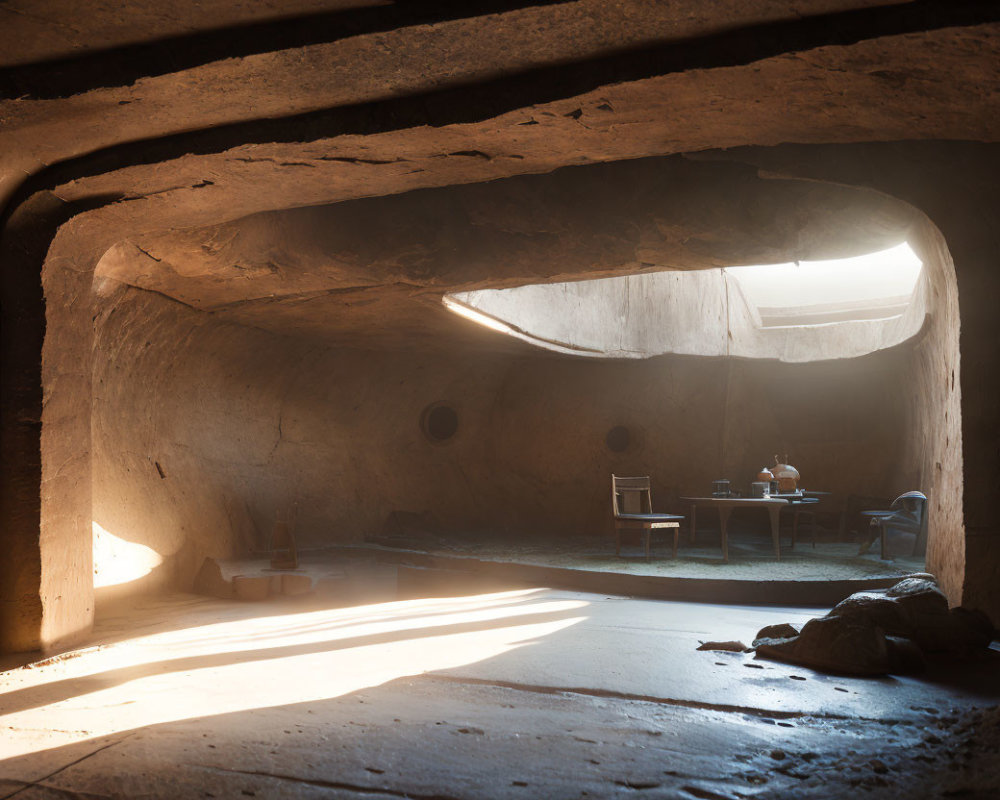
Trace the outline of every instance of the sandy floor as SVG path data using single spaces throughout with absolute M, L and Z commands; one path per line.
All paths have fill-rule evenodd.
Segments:
M 998 651 L 956 668 L 935 667 L 923 678 L 859 679 L 824 675 L 735 653 L 697 651 L 700 640 L 750 639 L 761 625 L 808 618 L 812 610 L 646 601 L 538 588 L 458 597 L 387 602 L 349 608 L 319 608 L 297 601 L 240 604 L 184 595 L 147 600 L 101 619 L 90 646 L 58 659 L 0 674 L 0 797 L 37 798 L 94 797 L 482 798 L 673 797 L 685 798 L 796 797 L 928 797 L 943 793 L 991 798 L 1000 787 L 997 759 L 977 744 L 981 728 L 996 718 Z
M 756 533 L 738 532 L 729 537 L 730 562 L 723 562 L 717 535 L 700 531 L 696 543 L 690 545 L 684 532 L 676 561 L 671 556 L 670 545 L 666 537 L 654 544 L 651 557 L 646 559 L 641 548 L 635 544 L 623 544 L 621 558 L 615 555 L 611 539 L 581 539 L 572 543 L 556 540 L 533 543 L 515 542 L 507 543 L 459 544 L 427 549 L 432 553 L 444 555 L 461 555 L 504 562 L 652 576 L 762 581 L 767 580 L 852 580 L 870 578 L 891 578 L 925 570 L 923 557 L 899 557 L 890 561 L 882 561 L 876 552 L 858 555 L 858 544 L 837 542 L 798 542 L 792 549 L 789 536 L 783 537 L 781 560 L 776 559 L 769 540 Z

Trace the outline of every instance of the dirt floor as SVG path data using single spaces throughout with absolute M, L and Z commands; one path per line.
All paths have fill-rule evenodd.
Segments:
M 798 544 L 795 549 L 784 546 L 780 562 L 767 549 L 740 537 L 730 539 L 730 562 L 722 562 L 718 547 L 702 544 L 680 548 L 678 559 L 671 559 L 669 545 L 661 543 L 654 546 L 651 557 L 647 559 L 638 545 L 623 546 L 621 557 L 615 555 L 613 545 L 594 543 L 586 548 L 561 550 L 542 546 L 520 546 L 470 549 L 466 554 L 483 559 L 547 566 L 642 575 L 691 578 L 721 578 L 735 580 L 755 580 L 824 581 L 892 577 L 923 571 L 924 559 L 916 557 L 882 561 L 876 552 L 858 556 L 858 546 L 851 543 L 822 543 L 815 546 Z
M 730 561 L 723 562 L 718 530 L 701 526 L 693 543 L 686 528 L 681 530 L 677 560 L 671 557 L 671 534 L 654 534 L 651 557 L 647 559 L 637 537 L 624 538 L 620 557 L 615 554 L 613 536 L 565 538 L 516 536 L 501 538 L 478 535 L 455 540 L 409 539 L 397 543 L 405 547 L 439 555 L 467 556 L 500 562 L 649 576 L 760 581 L 828 581 L 891 578 L 923 571 L 925 563 L 923 556 L 896 556 L 889 560 L 881 560 L 877 542 L 867 553 L 859 554 L 859 544 L 852 541 L 835 541 L 831 532 L 822 532 L 816 537 L 805 527 L 793 547 L 790 530 L 782 530 L 780 561 L 775 556 L 769 534 L 758 527 L 737 524 L 732 526 L 729 537 Z
M 540 589 L 323 608 L 308 597 L 242 604 L 182 594 L 148 599 L 103 615 L 90 643 L 71 654 L 0 673 L 0 798 L 128 797 L 547 798 L 609 797 L 676 798 L 803 797 L 995 797 L 1000 785 L 997 758 L 1000 651 L 955 666 L 935 665 L 921 678 L 852 679 L 755 659 L 751 654 L 696 650 L 701 640 L 749 640 L 764 624 L 805 621 L 816 610 L 653 601 Z

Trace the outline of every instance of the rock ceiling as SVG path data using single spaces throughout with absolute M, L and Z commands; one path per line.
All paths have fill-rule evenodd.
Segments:
M 9 229 L 58 208 L 61 244 L 49 250 L 49 265 L 91 270 L 104 255 L 97 275 L 163 294 L 233 322 L 318 335 L 336 329 L 364 331 L 379 322 L 409 337 L 440 293 L 460 286 L 499 285 L 663 267 L 694 267 L 769 249 L 778 261 L 806 246 L 786 230 L 767 246 L 754 241 L 752 213 L 738 243 L 725 232 L 739 229 L 737 210 L 715 221 L 694 219 L 664 192 L 635 232 L 624 218 L 617 234 L 583 227 L 597 200 L 583 197 L 581 218 L 560 230 L 584 244 L 555 243 L 543 236 L 565 195 L 545 206 L 543 185 L 526 179 L 490 190 L 444 189 L 571 167 L 754 145 L 950 140 L 996 142 L 1000 133 L 1000 6 L 993 2 L 910 3 L 838 0 L 719 2 L 645 0 L 554 2 L 503 0 L 390 3 L 350 0 L 243 3 L 75 3 L 68 0 L 13 0 L 0 6 L 0 188 Z M 810 192 L 787 187 L 764 205 L 773 210 L 801 208 L 804 196 L 821 213 L 841 209 L 831 229 L 851 222 L 844 203 L 871 211 L 898 232 L 906 214 L 887 203 L 827 187 Z M 676 190 L 728 192 L 756 207 L 752 176 L 701 167 L 697 181 L 676 164 L 667 170 Z M 378 248 L 320 233 L 329 222 L 377 238 Z M 458 238 L 462 259 L 442 255 L 455 242 L 421 241 L 427 226 Z M 417 189 L 444 190 L 431 200 L 378 200 Z M 352 200 L 379 205 L 287 213 Z M 497 249 L 488 265 L 473 256 L 484 243 Z M 421 207 L 439 210 L 458 224 L 420 216 Z M 479 236 L 475 215 L 490 219 L 491 238 Z M 383 224 L 360 224 L 363 207 Z M 827 246 L 818 227 L 808 247 Z M 528 219 L 536 229 L 510 234 Z M 601 195 L 599 178 L 587 190 Z

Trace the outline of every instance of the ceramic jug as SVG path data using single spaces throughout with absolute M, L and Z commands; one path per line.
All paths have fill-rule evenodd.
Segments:
M 775 455 L 775 465 L 772 469 L 773 475 L 777 479 L 779 491 L 784 493 L 797 491 L 797 484 L 800 478 L 800 473 L 793 467 L 787 463 L 788 457 L 786 454 L 783 460 L 779 459 L 778 455 Z

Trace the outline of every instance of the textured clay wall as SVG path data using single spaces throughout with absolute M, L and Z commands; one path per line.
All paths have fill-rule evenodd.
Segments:
M 724 476 L 745 487 L 776 452 L 788 454 L 810 488 L 888 498 L 917 486 L 934 494 L 930 557 L 954 599 L 958 599 L 962 554 L 950 544 L 962 530 L 957 389 L 943 378 L 955 358 L 957 309 L 945 248 L 933 228 L 921 222 L 915 233 L 923 259 L 943 266 L 928 288 L 930 320 L 919 338 L 861 358 L 801 364 L 677 355 L 625 362 L 567 356 L 541 351 L 448 315 L 436 303 L 435 289 L 390 288 L 443 273 L 451 281 L 506 274 L 511 283 L 527 281 L 535 270 L 601 271 L 600 254 L 615 271 L 634 261 L 637 243 L 612 224 L 614 258 L 576 237 L 590 219 L 566 199 L 586 172 L 570 172 L 558 193 L 562 225 L 540 261 L 533 233 L 547 221 L 522 207 L 530 183 L 468 188 L 469 198 L 480 200 L 473 223 L 452 209 L 450 195 L 428 205 L 440 217 L 431 249 L 423 245 L 421 218 L 407 216 L 421 196 L 396 198 L 391 216 L 380 203 L 349 204 L 292 216 L 302 224 L 285 231 L 282 220 L 253 221 L 207 243 L 235 242 L 211 261 L 195 255 L 217 252 L 195 237 L 177 250 L 144 257 L 136 247 L 121 249 L 119 271 L 99 274 L 93 390 L 93 520 L 104 538 L 137 546 L 160 562 L 149 573 L 99 589 L 99 597 L 189 583 L 204 557 L 245 553 L 264 545 L 276 515 L 295 516 L 301 546 L 357 541 L 381 532 L 393 511 L 427 516 L 427 525 L 474 538 L 487 534 L 587 534 L 607 531 L 609 474 L 651 474 L 659 508 L 683 510 L 676 497 L 709 491 L 711 480 Z M 824 227 L 824 184 L 749 179 L 753 192 L 783 210 L 807 190 L 820 199 L 806 204 L 812 232 L 799 245 L 833 243 L 854 229 L 855 215 L 877 213 L 874 237 L 899 235 L 913 211 L 872 192 L 846 192 L 832 228 Z M 385 301 L 303 285 L 308 301 L 256 302 L 224 289 L 247 285 L 252 296 L 265 299 L 287 282 L 332 279 L 345 259 L 357 275 L 383 279 Z M 445 444 L 429 442 L 420 429 L 421 412 L 435 402 L 447 402 L 459 412 L 459 433 Z M 119 282 L 168 272 L 168 265 L 188 268 L 172 278 L 181 295 L 206 311 Z M 244 255 L 275 260 L 262 285 L 253 276 L 221 282 L 227 263 L 245 268 Z M 735 252 L 759 226 L 737 214 L 724 250 Z M 608 449 L 606 433 L 618 425 L 629 428 L 632 443 L 620 454 Z M 792 232 L 771 223 L 763 240 L 774 251 Z M 480 261 L 466 266 L 492 225 L 497 229 Z M 666 230 L 690 251 L 691 238 L 654 220 L 649 230 Z M 707 229 L 735 212 L 717 211 L 696 222 Z M 697 206 L 711 211 L 719 187 L 713 183 Z M 111 569 L 101 556 L 96 563 L 100 583 Z M 572 244 L 580 260 L 561 258 Z M 732 178 L 728 169 L 712 168 L 714 176 Z M 697 216 L 689 204 L 681 221 Z M 502 204 L 494 192 L 513 192 Z
M 966 556 L 962 508 L 962 452 L 958 295 L 951 256 L 940 232 L 928 220 L 914 227 L 910 242 L 927 267 L 929 302 L 933 310 L 921 334 L 909 349 L 901 395 L 906 430 L 904 460 L 915 468 L 910 485 L 928 494 L 929 504 L 927 565 L 950 597 L 957 601 L 962 595 Z
M 922 259 L 941 262 L 943 282 L 934 286 L 935 297 L 929 301 L 932 320 L 909 368 L 911 392 L 907 415 L 911 431 L 908 458 L 921 464 L 921 480 L 932 495 L 928 568 L 938 576 L 952 604 L 981 609 L 1000 623 L 1000 531 L 996 511 L 1000 488 L 1000 348 L 1000 319 L 995 308 L 1000 282 L 996 253 L 1000 252 L 998 177 L 1000 173 L 1000 154 L 996 146 L 965 142 L 910 143 L 816 149 L 795 147 L 754 152 L 753 159 L 759 166 L 836 182 L 872 186 L 911 204 L 925 214 L 934 227 L 917 225 L 910 240 Z
M 975 147 L 958 159 L 944 159 L 931 180 L 924 182 L 922 188 L 935 199 L 921 205 L 942 233 L 955 266 L 962 324 L 955 324 L 952 335 L 957 336 L 961 370 L 955 372 L 955 385 L 950 387 L 948 428 L 951 432 L 942 471 L 961 481 L 961 491 L 944 493 L 945 503 L 962 506 L 950 512 L 954 559 L 965 567 L 952 570 L 962 578 L 961 604 L 986 611 L 996 625 L 1000 625 L 1000 525 L 997 512 L 1000 487 L 1000 316 L 997 312 L 997 298 L 1000 294 L 1000 229 L 995 222 L 1000 214 L 1000 196 L 997 191 L 1000 174 L 1000 154 L 995 147 Z M 940 415 L 928 421 L 941 431 L 943 419 Z M 961 431 L 953 430 L 960 403 Z
M 797 365 L 772 362 L 668 356 L 641 362 L 614 363 L 577 360 L 525 361 L 512 368 L 496 406 L 494 427 L 500 468 L 497 474 L 509 497 L 504 517 L 512 528 L 589 532 L 607 530 L 609 474 L 651 474 L 658 506 L 683 510 L 676 497 L 711 492 L 711 481 L 724 476 L 746 491 L 759 468 L 772 463 L 774 452 L 788 453 L 808 487 L 846 494 L 890 495 L 901 484 L 898 474 L 904 434 L 900 413 L 902 399 L 897 391 L 905 349 L 899 348 L 852 361 Z M 632 443 L 623 453 L 613 453 L 606 444 L 606 433 L 618 424 L 629 428 Z
M 899 365 L 908 355 L 900 347 L 856 361 L 798 365 L 674 356 L 636 362 L 603 362 L 548 354 L 478 353 L 457 343 L 438 352 L 378 352 L 324 348 L 242 326 L 225 324 L 152 293 L 123 288 L 105 299 L 98 323 L 99 356 L 94 375 L 94 521 L 111 536 L 154 552 L 164 560 L 150 572 L 98 590 L 98 602 L 123 594 L 189 584 L 204 557 L 240 554 L 262 546 L 276 514 L 296 514 L 300 546 L 356 541 L 381 532 L 390 512 L 430 513 L 441 530 L 470 536 L 543 533 L 570 535 L 607 531 L 609 473 L 650 473 L 654 478 L 659 506 L 672 504 L 677 495 L 707 491 L 711 480 L 722 475 L 746 483 L 776 450 L 787 450 L 810 486 L 845 493 L 891 494 L 903 443 L 898 389 Z M 444 445 L 428 441 L 418 424 L 424 407 L 445 400 L 459 412 L 459 432 Z M 623 454 L 609 451 L 604 437 L 616 424 L 629 427 L 633 442 Z M 109 565 L 97 558 L 98 583 L 107 582 Z
M 325 349 L 243 326 L 225 324 L 151 293 L 128 289 L 107 300 L 98 322 L 99 354 L 94 376 L 94 521 L 115 537 L 153 549 L 165 562 L 142 580 L 100 592 L 98 597 L 171 585 L 187 586 L 204 556 L 228 556 L 264 545 L 276 514 L 297 514 L 296 532 L 302 546 L 361 540 L 368 533 L 380 531 L 390 510 L 430 511 L 451 529 L 488 527 L 491 506 L 480 494 L 493 470 L 487 422 L 497 386 L 496 364 L 455 354 L 431 359 L 414 355 Z M 436 401 L 448 401 L 461 411 L 461 430 L 445 448 L 426 440 L 419 426 L 422 409 Z

